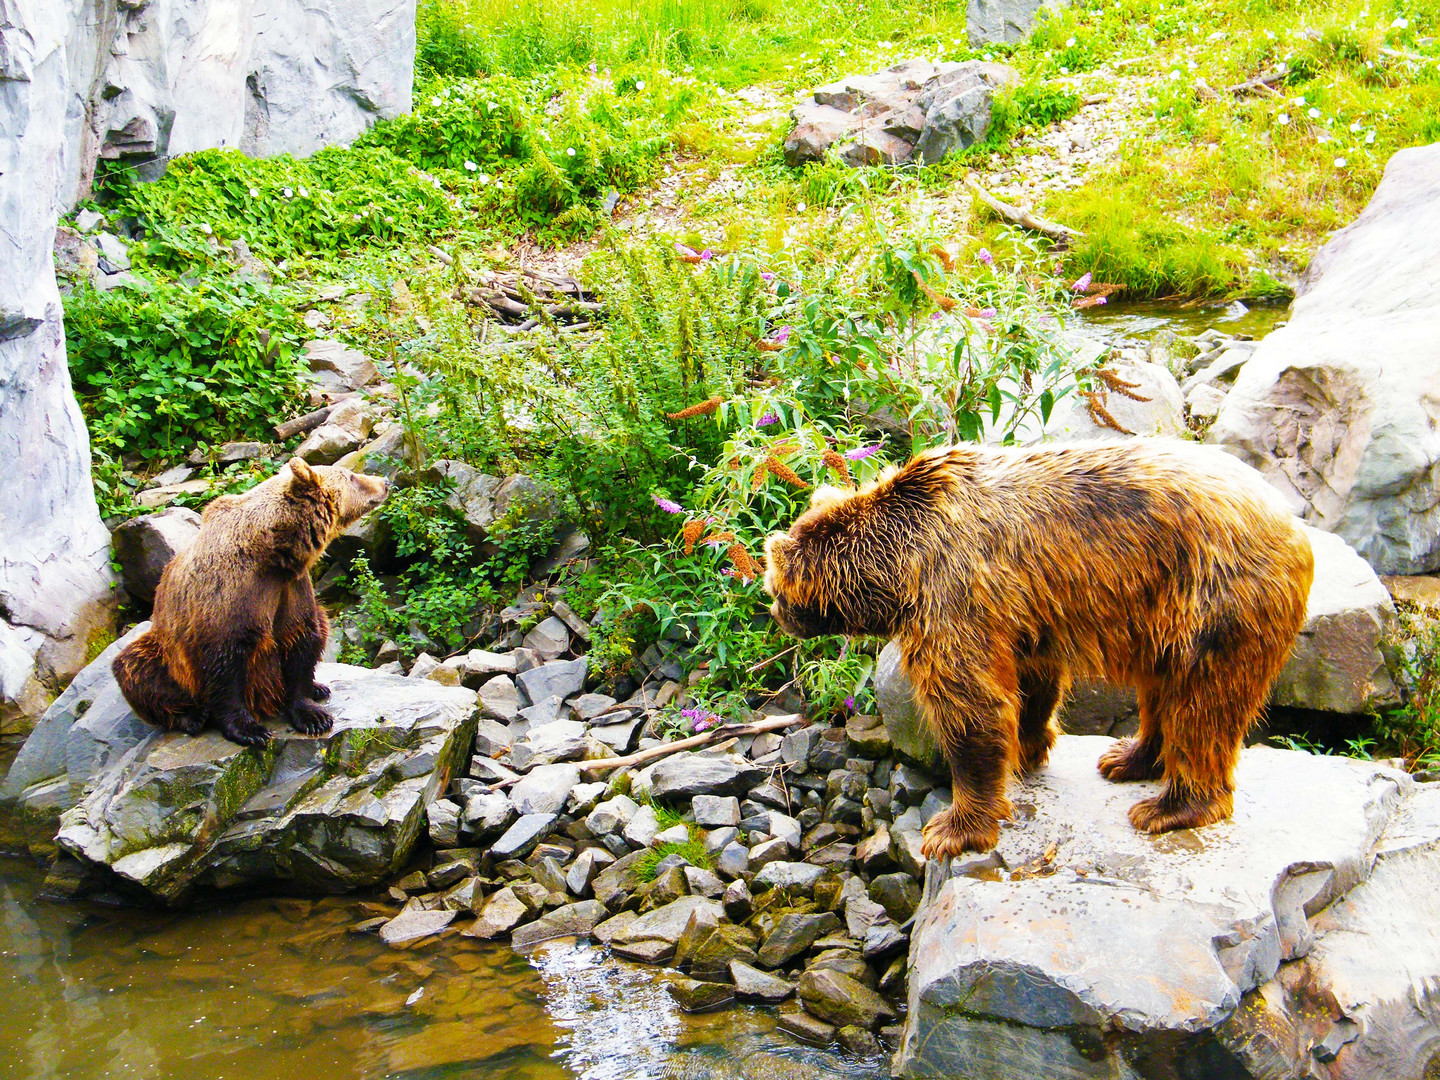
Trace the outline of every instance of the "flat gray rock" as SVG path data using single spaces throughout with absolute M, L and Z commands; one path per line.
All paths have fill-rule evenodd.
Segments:
M 516 678 L 516 685 L 524 694 L 530 703 L 538 703 L 552 696 L 565 700 L 582 692 L 588 668 L 588 660 L 584 657 L 566 661 L 554 660 L 518 674 Z
M 1241 755 L 1234 818 L 1202 829 L 1152 836 L 1135 832 L 1125 816 L 1131 803 L 1156 791 L 1156 783 L 1110 785 L 1094 767 L 1109 738 L 1065 736 L 1056 745 L 1048 766 L 1010 790 L 1017 820 L 1004 826 L 996 853 L 927 866 L 926 893 L 912 931 L 910 1005 L 897 1071 L 904 1076 L 983 1074 L 995 1060 L 1018 1072 L 1040 1068 L 1048 1078 L 1124 1075 L 1124 1055 L 1213 1033 L 1231 1018 L 1245 995 L 1275 977 L 1282 962 L 1302 959 L 1316 950 L 1326 928 L 1321 916 L 1366 881 L 1396 822 L 1408 822 L 1406 848 L 1427 853 L 1429 875 L 1440 871 L 1440 814 L 1417 813 L 1416 786 L 1404 773 L 1375 764 L 1253 746 Z M 1106 1058 L 1082 1057 L 1054 1031 L 1092 1031 Z M 1382 933 L 1369 949 L 1375 963 L 1391 964 Z M 1417 971 L 1430 961 L 1416 949 Z
M 745 792 L 763 777 L 764 770 L 740 755 L 717 756 L 682 752 L 661 760 L 648 769 L 650 794 L 657 799 L 680 799 L 701 795 L 737 795 Z
M 556 814 L 564 807 L 570 792 L 579 783 L 579 769 L 573 765 L 553 764 L 538 766 L 514 785 L 510 793 L 511 800 L 519 814 Z
M 491 847 L 491 853 L 496 860 L 513 859 L 524 859 L 534 851 L 539 842 L 555 830 L 558 817 L 553 813 L 538 813 L 523 816 L 516 820 Z
M 342 665 L 321 664 L 316 678 L 332 687 L 333 729 L 321 737 L 302 736 L 282 724 L 271 725 L 273 744 L 263 752 L 235 745 L 213 730 L 194 737 L 124 723 L 129 711 L 117 691 L 104 699 L 109 716 L 85 713 L 110 731 L 129 732 L 133 740 L 118 756 L 91 763 L 88 791 L 60 817 L 57 844 L 78 859 L 105 866 L 163 901 L 175 902 L 197 885 L 225 887 L 264 881 L 290 881 L 316 891 L 337 892 L 379 882 L 402 867 L 425 826 L 426 811 L 448 784 L 469 744 L 474 708 L 474 692 Z
M 386 944 L 396 945 L 438 934 L 453 922 L 456 912 L 452 910 L 415 910 L 404 911 L 381 927 L 378 934 Z

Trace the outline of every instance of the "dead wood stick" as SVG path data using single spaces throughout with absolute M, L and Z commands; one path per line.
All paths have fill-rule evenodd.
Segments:
M 666 743 L 622 757 L 600 759 L 578 763 L 581 771 L 600 771 L 633 766 L 680 751 L 692 749 L 706 745 L 719 739 L 759 734 L 792 726 L 806 721 L 801 714 L 790 714 L 748 724 L 721 726 L 695 736 L 670 743 Z
M 972 194 L 1005 221 L 1042 234 L 1051 238 L 1061 245 L 1067 244 L 1071 239 L 1083 236 L 1082 232 L 1038 217 L 1029 211 L 1003 202 L 986 192 L 973 177 L 968 177 L 966 183 Z
M 766 667 L 798 649 L 803 642 L 791 646 L 754 665 L 747 670 L 747 674 L 752 674 Z
M 334 406 L 327 406 L 276 425 L 274 429 L 277 438 L 282 441 L 287 440 L 295 435 L 308 432 L 324 423 L 329 416 Z

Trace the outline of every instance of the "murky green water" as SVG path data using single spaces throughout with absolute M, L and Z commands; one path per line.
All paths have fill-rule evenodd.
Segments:
M 1166 329 L 1183 338 L 1192 337 L 1212 327 L 1230 335 L 1244 335 L 1260 339 L 1289 317 L 1289 304 L 1233 304 L 1181 306 L 1171 301 L 1143 301 L 1132 303 L 1115 303 L 1082 311 L 1076 325 L 1088 335 L 1109 344 L 1148 341 Z
M 370 913 L 355 898 L 243 900 L 179 913 L 51 899 L 41 896 L 42 872 L 28 861 L 0 858 L 0 1076 L 260 1080 L 477 1077 L 499 1080 L 662 1078 L 772 1080 L 872 1079 L 889 1075 L 883 1061 L 846 1061 L 837 1054 L 802 1046 L 775 1026 L 774 1012 L 742 1006 L 686 1016 L 665 992 L 660 970 L 618 962 L 592 945 L 556 941 L 523 958 L 507 947 L 452 935 L 401 951 L 347 928 Z

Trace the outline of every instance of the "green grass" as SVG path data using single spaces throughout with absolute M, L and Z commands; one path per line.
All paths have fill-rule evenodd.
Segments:
M 1153 77 L 1144 97 L 1148 115 L 1115 162 L 1077 191 L 1053 195 L 1045 205 L 1049 215 L 1088 233 L 1066 260 L 1071 271 L 1129 285 L 1129 296 L 1265 295 L 1274 291 L 1274 280 L 1298 273 L 1327 234 L 1353 219 L 1371 195 L 1390 156 L 1396 149 L 1440 140 L 1440 3 L 1364 3 L 1360 0 L 1326 4 L 1128 0 L 1108 5 L 1091 1 L 1068 11 L 1045 36 L 1053 42 L 1062 32 L 1086 40 L 1093 59 L 1140 59 L 1127 70 Z M 1283 66 L 1285 72 L 1275 91 L 1233 95 L 1227 90 Z
M 657 803 L 651 803 L 659 825 L 658 832 L 680 824 L 686 825 L 691 838 L 683 843 L 663 843 L 644 852 L 635 863 L 636 876 L 643 882 L 653 881 L 656 875 L 656 866 L 670 854 L 678 854 L 693 866 L 705 869 L 713 868 L 713 858 L 705 849 L 702 832 L 698 826 L 684 822 L 678 813 Z

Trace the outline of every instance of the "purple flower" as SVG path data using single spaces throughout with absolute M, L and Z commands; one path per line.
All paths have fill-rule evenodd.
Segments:
M 843 454 L 844 458 L 850 461 L 858 461 L 866 459 L 879 452 L 881 448 L 881 444 L 868 445 L 847 451 Z
M 1087 272 L 1075 281 L 1071 287 L 1074 292 L 1085 292 L 1089 287 L 1092 280 L 1092 276 L 1091 272 Z
M 1101 295 L 1096 298 L 1095 302 L 1097 306 L 1102 306 L 1108 303 L 1108 300 L 1106 296 Z
M 655 503 L 662 511 L 668 514 L 676 514 L 683 513 L 684 509 L 681 505 L 674 501 L 656 494 L 651 496 Z
M 711 248 L 706 248 L 700 252 L 700 257 L 702 261 L 709 261 L 713 259 L 715 254 Z
M 847 711 L 854 712 L 856 707 L 854 696 L 847 696 L 844 702 L 845 707 Z
M 716 725 L 722 719 L 717 715 L 699 707 L 692 707 L 680 710 L 680 715 L 689 721 L 693 731 L 698 733 Z
M 939 312 L 934 312 L 930 317 L 932 321 L 936 321 L 941 319 L 943 315 Z
M 978 318 L 986 320 L 993 319 L 997 317 L 997 311 L 994 307 L 981 309 L 978 314 Z
M 780 421 L 778 416 L 773 410 L 768 411 L 756 420 L 755 425 L 758 428 L 772 425 Z
M 985 248 L 981 248 L 976 256 L 977 260 L 984 265 L 989 266 L 994 264 L 994 256 Z
M 792 332 L 792 328 L 787 324 L 779 327 L 771 337 L 777 343 L 782 345 L 786 343 Z
M 766 282 L 769 283 L 774 281 L 776 276 L 773 272 L 764 271 L 760 273 L 760 277 Z
M 674 242 L 675 251 L 682 256 L 695 256 L 697 253 L 691 248 L 679 242 Z

